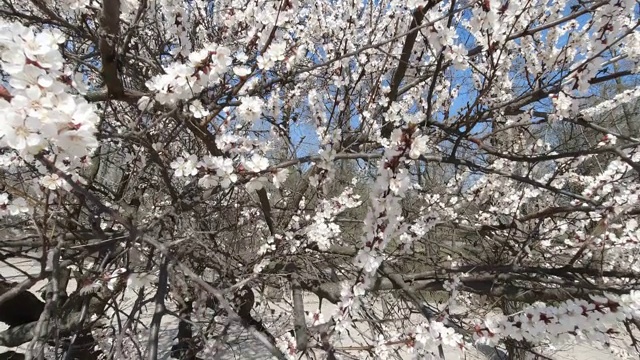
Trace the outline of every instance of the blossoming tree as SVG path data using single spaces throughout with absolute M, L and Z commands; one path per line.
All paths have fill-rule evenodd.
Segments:
M 0 5 L 0 147 L 2 234 L 0 260 L 6 263 L 22 258 L 41 263 L 18 279 L 3 279 L 0 309 L 45 279 L 44 304 L 35 316 L 0 333 L 0 346 L 12 347 L 27 343 L 26 358 L 45 358 L 53 347 L 65 358 L 156 358 L 168 355 L 185 359 L 220 357 L 232 325 L 246 332 L 276 358 L 341 358 L 451 357 L 473 352 L 489 357 L 518 358 L 547 351 L 551 345 L 585 342 L 614 349 L 617 355 L 637 358 L 640 323 L 639 201 L 640 135 L 636 110 L 640 59 L 639 4 L 631 0 L 499 0 L 359 1 L 337 0 L 1 0 Z M 275 287 L 283 295 L 284 321 L 259 312 L 271 304 L 264 294 Z M 163 346 L 159 328 L 168 317 L 179 323 L 177 345 Z M 336 305 L 334 310 L 308 305 L 311 295 Z M 148 303 L 153 308 L 147 322 L 141 315 Z M 73 350 L 83 343 L 88 353 Z

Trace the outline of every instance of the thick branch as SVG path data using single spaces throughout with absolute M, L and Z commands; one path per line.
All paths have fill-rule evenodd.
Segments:
M 48 287 L 46 303 L 38 321 L 35 330 L 34 337 L 30 343 L 28 349 L 26 356 L 28 360 L 37 357 L 37 359 L 44 359 L 44 353 L 46 342 L 50 334 L 48 330 L 51 326 L 53 313 L 58 304 L 59 292 L 59 281 L 60 271 L 59 262 L 60 248 L 64 242 L 60 242 L 51 255 L 52 259 L 52 271 L 50 281 L 47 287 Z
M 412 31 L 407 36 L 404 43 L 401 56 L 397 67 L 393 77 L 388 96 L 388 102 L 382 112 L 384 112 L 389 108 L 391 103 L 397 99 L 399 89 L 408 67 L 411 56 L 416 39 L 417 39 L 418 31 Z M 435 6 L 436 1 L 429 1 L 425 7 L 420 6 L 414 11 L 410 28 L 410 30 L 415 30 L 421 27 L 426 11 Z M 383 137 L 388 138 L 393 130 L 393 123 L 389 121 L 383 128 L 381 133 Z
M 100 17 L 100 34 L 99 47 L 101 55 L 102 65 L 102 75 L 107 87 L 108 95 L 118 98 L 124 96 L 124 88 L 122 82 L 119 77 L 117 64 L 118 60 L 116 42 L 119 34 L 120 10 L 120 0 L 104 0 L 103 4 L 102 13 Z
M 128 89 L 123 89 L 122 93 L 113 93 L 110 89 L 106 91 L 102 91 L 90 92 L 83 96 L 87 101 L 92 102 L 98 102 L 105 101 L 111 99 L 125 101 L 131 103 L 136 103 L 141 97 L 145 96 L 149 96 L 153 94 L 146 93 Z M 117 84 L 113 86 L 117 88 Z
M 294 325 L 297 349 L 299 351 L 305 351 L 307 347 L 308 339 L 305 317 L 304 304 L 302 290 L 298 274 L 294 273 L 292 276 L 292 287 L 294 318 Z
M 32 340 L 35 336 L 37 321 L 12 327 L 0 333 L 0 346 L 9 347 L 17 347 Z M 58 322 L 48 324 L 47 333 L 54 331 L 62 336 L 73 334 L 82 330 L 83 319 L 81 311 L 73 310 L 68 313 L 62 310 L 63 314 Z M 106 300 L 95 296 L 90 299 L 88 308 L 89 314 L 99 314 L 103 313 L 106 304 Z M 67 304 L 75 300 L 69 299 Z
M 626 293 L 634 288 L 625 289 L 607 288 L 587 288 L 565 284 L 561 287 L 555 288 L 546 288 L 534 289 L 499 283 L 496 275 L 478 275 L 478 276 L 461 279 L 461 290 L 481 295 L 486 295 L 496 297 L 503 297 L 509 300 L 526 303 L 533 303 L 537 301 L 561 301 L 573 298 L 587 298 L 592 294 L 600 294 L 604 292 L 617 293 Z M 387 279 L 381 279 L 367 290 L 371 292 L 395 290 L 403 290 L 404 284 L 410 284 L 412 291 L 422 290 L 435 291 L 445 290 L 444 281 L 435 279 L 425 280 L 412 280 L 412 277 L 406 277 L 396 274 L 391 274 L 395 281 Z M 303 288 L 335 304 L 340 301 L 340 283 L 331 282 L 319 284 L 303 283 Z M 405 282 L 398 282 L 402 278 Z M 352 279 L 348 281 L 356 281 Z

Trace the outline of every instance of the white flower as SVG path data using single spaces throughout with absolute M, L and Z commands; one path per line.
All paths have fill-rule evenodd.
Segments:
M 30 64 L 26 64 L 21 72 L 13 75 L 9 80 L 9 84 L 16 89 L 22 90 L 26 89 L 30 87 L 37 87 L 48 88 L 53 85 L 53 79 L 42 69 Z
M 27 213 L 29 212 L 29 208 L 28 204 L 24 198 L 19 197 L 12 201 L 12 203 L 7 206 L 7 210 L 9 211 L 10 215 L 14 215 L 12 216 L 18 215 L 22 213 Z
M 269 162 L 266 158 L 261 156 L 258 154 L 253 154 L 251 158 L 252 159 L 246 160 L 245 159 L 244 166 L 247 171 L 254 172 L 260 172 L 268 168 L 269 166 Z
M 207 189 L 212 188 L 218 185 L 219 183 L 219 179 L 217 176 L 209 174 L 205 174 L 203 177 L 198 180 L 198 184 L 202 187 Z
M 428 137 L 424 135 L 420 135 L 414 139 L 413 140 L 409 154 L 410 159 L 418 159 L 421 155 L 425 154 L 428 148 Z
M 217 169 L 219 162 L 219 157 L 209 156 L 211 155 L 205 155 L 202 160 L 198 162 L 197 167 L 201 167 L 209 170 L 213 170 Z
M 362 249 L 357 255 L 355 261 L 357 265 L 365 270 L 365 272 L 370 274 L 374 272 L 378 269 L 382 262 L 382 258 L 375 253 L 375 251 L 371 251 L 367 249 Z
M 85 83 L 83 74 L 79 72 L 78 72 L 73 75 L 72 82 L 72 86 L 82 95 L 86 95 L 89 90 L 89 87 Z M 147 97 L 142 97 L 145 98 L 150 99 Z
M 273 183 L 276 188 L 280 188 L 280 187 L 286 180 L 289 174 L 289 170 L 287 169 L 279 169 L 276 174 L 273 175 Z
M 153 104 L 153 102 L 151 98 L 147 96 L 144 96 L 140 98 L 137 103 L 138 107 L 139 110 L 143 111 L 145 110 Z
M 226 173 L 226 172 L 222 175 L 220 175 L 220 187 L 221 185 L 223 189 L 226 189 L 238 180 L 238 175 L 231 173 Z
M 201 50 L 190 53 L 188 57 L 190 62 L 191 62 L 191 66 L 197 67 L 198 66 L 205 62 L 210 56 L 210 54 L 209 50 L 205 49 L 201 49 Z
M 3 205 L 7 205 L 9 202 L 9 194 L 5 193 L 1 193 L 0 196 L 0 206 Z
M 227 48 L 222 46 L 218 46 L 214 52 L 212 57 L 215 68 L 215 70 L 218 74 L 226 72 L 228 67 L 232 63 L 232 59 L 230 55 L 230 50 Z
M 420 344 L 423 348 L 435 342 L 433 336 L 429 330 L 424 324 L 421 324 L 416 327 L 415 332 L 415 338 L 416 342 Z
M 33 31 L 31 30 L 22 35 L 23 42 L 22 44 L 25 55 L 31 60 L 37 60 L 38 56 L 45 55 L 53 50 L 53 49 L 57 44 L 51 34 L 47 32 L 42 32 L 35 35 Z
M 323 315 L 320 311 L 321 310 L 316 310 L 313 312 L 308 313 L 307 318 L 308 323 L 312 326 L 313 326 L 325 323 L 326 321 Z
M 259 190 L 265 187 L 265 186 L 268 182 L 266 178 L 262 177 L 258 177 L 260 178 L 254 178 L 249 181 L 245 186 L 246 186 L 247 191 L 251 192 Z
M 63 178 L 59 177 L 59 175 L 54 173 L 54 174 L 44 176 L 40 181 L 41 184 L 46 188 L 50 190 L 55 190 L 62 187 L 65 181 Z
M 38 119 L 31 117 L 24 118 L 14 112 L 9 112 L 4 114 L 4 122 L 3 126 L 0 126 L 0 136 L 3 136 L 2 140 L 9 146 L 17 150 L 23 150 L 28 147 L 33 147 L 39 145 L 43 138 L 39 135 L 38 130 L 41 124 Z
M 197 155 L 189 155 L 186 159 L 182 157 L 178 157 L 174 162 L 170 163 L 170 167 L 175 170 L 173 174 L 177 177 L 190 176 L 196 175 L 198 171 L 196 167 L 197 161 Z
M 271 57 L 264 55 L 260 55 L 257 57 L 257 61 L 258 67 L 262 70 L 268 70 L 272 68 L 275 64 L 275 63 Z
M 246 119 L 245 121 L 249 122 L 253 122 L 259 119 L 262 112 L 262 107 L 264 106 L 264 102 L 258 97 L 253 96 L 251 97 L 245 97 L 241 99 L 242 103 L 238 107 L 238 112 L 242 117 Z
M 223 160 L 218 162 L 217 167 L 220 171 L 225 173 L 226 174 L 231 174 L 235 171 L 232 160 L 228 158 L 224 158 Z
M 267 51 L 268 56 L 274 61 L 280 61 L 284 60 L 285 56 L 286 48 L 286 44 L 285 42 L 282 42 L 278 43 L 273 43 L 269 48 Z
M 257 61 L 259 69 L 268 70 L 275 66 L 275 62 L 284 60 L 286 51 L 286 43 L 282 42 L 283 43 L 275 43 L 270 46 L 266 53 L 257 57 Z
M 287 332 L 276 340 L 276 344 L 279 350 L 284 354 L 286 359 L 294 360 L 298 357 L 295 356 L 297 352 L 296 347 L 296 341 L 291 334 Z
M 268 265 L 269 265 L 270 261 L 270 260 L 266 258 L 260 261 L 260 263 L 256 264 L 254 267 L 253 271 L 256 275 L 257 274 L 261 273 L 264 268 Z
M 199 185 L 206 188 L 210 188 L 219 185 L 226 189 L 237 180 L 237 176 L 234 172 L 233 161 L 228 158 L 208 156 L 204 156 L 202 160 L 197 165 L 198 167 L 206 169 L 209 171 L 215 171 L 215 174 L 205 174 L 199 181 Z
M 209 111 L 205 109 L 200 100 L 195 100 L 189 107 L 190 112 L 192 113 L 194 117 L 199 119 L 202 118 L 207 117 L 205 116 L 209 115 Z
M 17 74 L 22 72 L 27 60 L 23 52 L 18 50 L 10 51 L 3 52 L 1 58 L 3 61 L 3 70 L 9 74 Z
M 91 152 L 88 149 L 92 150 L 98 147 L 98 142 L 91 127 L 81 127 L 77 129 L 69 129 L 67 128 L 59 132 L 59 137 L 57 140 L 58 147 L 65 153 L 71 156 L 75 156 L 80 157 L 86 155 Z
M 578 111 L 578 102 L 574 99 L 566 95 L 562 92 L 559 92 L 556 98 L 552 98 L 552 101 L 555 107 L 557 116 L 566 118 L 571 116 Z
M 448 328 L 444 327 L 440 332 L 441 340 L 444 345 L 452 347 L 457 347 L 458 345 L 463 343 L 463 339 L 461 334 L 456 333 L 453 328 Z
M 233 70 L 236 75 L 240 77 L 243 77 L 248 75 L 251 73 L 251 69 L 249 67 L 243 66 L 235 66 Z
M 220 179 L 220 186 L 225 189 L 230 187 L 233 182 L 234 184 L 237 180 L 237 175 L 232 173 L 225 173 Z
M 96 114 L 96 110 L 95 106 L 85 101 L 81 98 L 76 98 L 76 105 L 72 116 L 74 123 L 78 125 L 93 126 L 98 123 L 99 119 L 98 115 Z
M 131 273 L 127 280 L 127 286 L 132 288 L 137 289 L 144 287 L 148 287 L 153 284 L 154 278 L 151 274 L 145 273 Z
M 33 61 L 37 62 L 40 67 L 47 68 L 60 69 L 62 66 L 63 60 L 61 55 L 57 48 L 60 43 L 64 42 L 64 36 L 61 31 L 57 29 L 42 31 L 37 34 L 34 33 L 32 29 L 28 29 L 20 34 L 21 43 L 21 47 L 26 57 Z
M 389 180 L 389 189 L 399 196 L 403 196 L 407 192 L 411 185 L 411 180 L 407 173 L 406 169 L 400 169 L 396 175 L 396 177 Z

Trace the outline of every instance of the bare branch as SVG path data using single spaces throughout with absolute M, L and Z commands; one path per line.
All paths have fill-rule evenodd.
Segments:
M 148 351 L 148 360 L 156 360 L 158 357 L 158 343 L 160 327 L 163 315 L 165 314 L 166 308 L 164 302 L 167 293 L 168 275 L 168 259 L 164 256 L 162 260 L 161 259 L 158 287 L 155 297 L 155 309 L 150 328 L 150 335 L 149 335 L 147 351 Z

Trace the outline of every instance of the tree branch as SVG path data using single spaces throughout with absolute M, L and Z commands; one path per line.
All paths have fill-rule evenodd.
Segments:
M 164 301 L 166 294 L 168 282 L 168 261 L 165 256 L 161 261 L 158 283 L 158 287 L 155 298 L 155 309 L 150 328 L 150 335 L 149 335 L 147 351 L 148 351 L 148 360 L 156 360 L 158 355 L 159 330 L 160 330 L 161 321 L 166 309 Z
M 124 96 L 124 88 L 118 73 L 118 58 L 116 42 L 119 34 L 120 10 L 120 0 L 104 0 L 103 5 L 102 12 L 99 20 L 100 24 L 100 35 L 99 46 L 102 63 L 102 75 L 107 87 L 108 95 L 118 99 Z
M 297 350 L 303 352 L 307 349 L 308 337 L 306 325 L 302 287 L 300 283 L 299 276 L 295 271 L 291 276 L 292 295 L 293 299 L 294 321 L 294 326 Z

